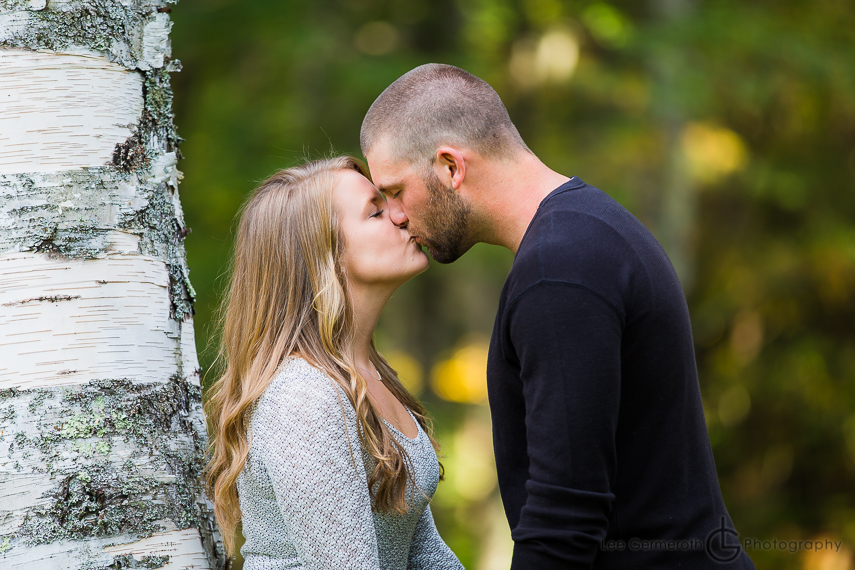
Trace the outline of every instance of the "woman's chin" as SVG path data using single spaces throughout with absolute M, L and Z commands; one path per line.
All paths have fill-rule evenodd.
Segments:
M 408 266 L 406 271 L 402 274 L 403 282 L 405 282 L 426 271 L 430 265 L 430 260 L 426 253 L 420 250 L 418 254 L 414 255 L 414 258 Z
M 430 265 L 430 259 L 427 253 L 423 249 L 419 248 L 419 252 L 417 254 L 420 263 L 418 265 L 420 268 L 416 274 L 422 273 L 428 269 Z

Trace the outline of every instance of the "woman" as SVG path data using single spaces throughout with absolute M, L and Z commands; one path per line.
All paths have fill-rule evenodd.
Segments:
M 383 307 L 399 285 L 428 268 L 428 258 L 404 230 L 393 225 L 384 209 L 384 199 L 355 159 L 344 157 L 313 162 L 277 173 L 261 185 L 244 206 L 237 235 L 231 287 L 224 306 L 221 356 L 225 366 L 207 406 L 213 437 L 206 479 L 228 553 L 234 553 L 238 522 L 243 524 L 245 570 L 290 568 L 333 569 L 462 569 L 462 565 L 436 532 L 428 503 L 441 476 L 426 410 L 400 383 L 395 372 L 373 346 L 373 332 Z

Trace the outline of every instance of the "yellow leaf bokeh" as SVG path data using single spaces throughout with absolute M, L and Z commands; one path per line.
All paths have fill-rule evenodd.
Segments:
M 451 357 L 436 364 L 433 369 L 431 382 L 434 392 L 445 400 L 462 403 L 482 403 L 486 401 L 487 395 L 486 372 L 488 344 L 480 341 L 467 344 L 456 350 Z
M 703 182 L 713 182 L 724 176 L 728 175 L 743 168 L 747 160 L 747 151 L 744 143 L 738 134 L 729 129 L 708 123 L 689 123 L 685 128 L 682 135 L 682 149 L 688 161 L 690 172 L 694 177 Z
M 395 351 L 384 352 L 384 356 L 392 368 L 396 371 L 401 382 L 411 394 L 417 395 L 422 392 L 424 385 L 424 378 L 423 369 L 420 363 L 413 356 L 403 351 L 397 350 Z

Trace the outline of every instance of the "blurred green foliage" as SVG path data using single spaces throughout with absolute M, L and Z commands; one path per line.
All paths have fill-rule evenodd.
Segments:
M 206 368 L 212 363 L 212 316 L 224 286 L 235 210 L 256 184 L 276 170 L 332 151 L 359 155 L 358 134 L 362 118 L 374 98 L 393 80 L 416 65 L 433 61 L 459 65 L 491 83 L 502 97 L 527 144 L 552 168 L 600 187 L 627 207 L 659 237 L 681 275 L 692 315 L 702 393 L 721 486 L 732 517 L 742 537 L 800 539 L 831 537 L 846 543 L 840 553 L 749 552 L 759 568 L 852 568 L 855 543 L 855 300 L 855 49 L 855 7 L 846 0 L 710 1 L 662 0 L 599 2 L 567 0 L 289 0 L 183 0 L 174 10 L 173 50 L 185 68 L 173 77 L 176 119 L 183 142 L 181 197 L 192 232 L 185 243 L 198 297 L 196 323 L 201 364 Z M 479 390 L 448 392 L 443 370 L 467 370 L 491 329 L 502 282 L 513 256 L 500 248 L 478 246 L 452 266 L 437 265 L 402 288 L 390 302 L 377 333 L 380 349 L 394 354 L 420 387 L 444 444 L 448 481 L 440 485 L 434 510 L 439 530 L 467 568 L 506 568 L 510 537 L 498 501 L 485 406 L 472 401 Z

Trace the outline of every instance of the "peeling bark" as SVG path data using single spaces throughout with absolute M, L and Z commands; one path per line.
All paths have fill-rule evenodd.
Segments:
M 182 242 L 187 233 L 178 196 L 178 142 L 172 120 L 169 73 L 180 68 L 170 55 L 168 3 L 158 0 L 130 0 L 120 3 L 101 0 L 0 0 L 0 561 L 4 568 L 91 570 L 127 568 L 226 568 L 227 563 L 200 476 L 207 443 L 192 322 L 194 296 Z

